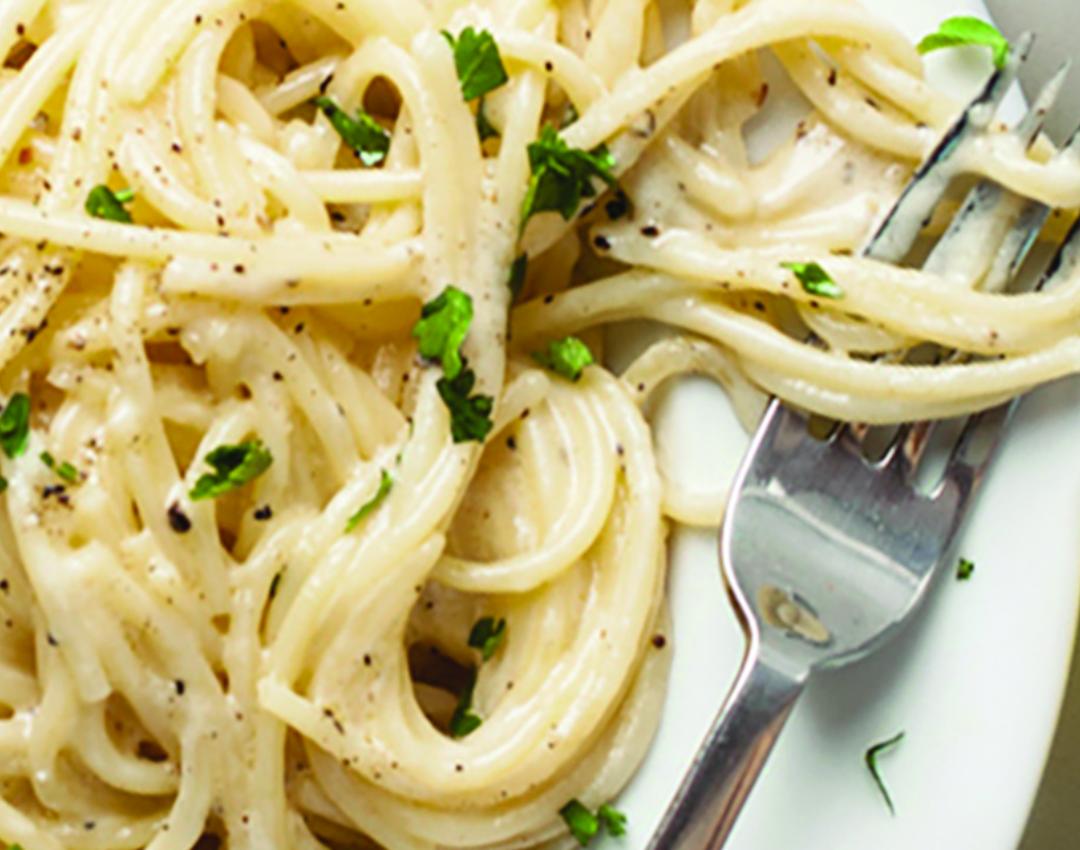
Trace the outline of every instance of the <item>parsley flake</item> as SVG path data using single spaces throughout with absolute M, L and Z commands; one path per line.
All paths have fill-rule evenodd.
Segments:
M 545 125 L 537 142 L 530 143 L 528 150 L 531 172 L 531 177 L 522 212 L 522 227 L 534 215 L 547 211 L 559 212 L 566 221 L 571 221 L 576 214 L 583 198 L 592 198 L 598 193 L 593 181 L 596 177 L 613 187 L 617 184 L 614 174 L 615 162 L 609 150 L 602 145 L 591 152 L 569 147 L 553 126 Z
M 840 299 L 844 297 L 844 293 L 842 289 L 822 266 L 816 263 L 786 262 L 780 265 L 794 274 L 806 292 L 816 296 L 833 299 Z
M 235 445 L 224 445 L 215 449 L 206 456 L 205 463 L 213 468 L 214 472 L 202 475 L 190 492 L 190 498 L 194 501 L 204 500 L 218 497 L 240 488 L 263 474 L 271 466 L 273 458 L 269 449 L 259 439 Z
M 562 818 L 567 825 L 573 838 L 583 847 L 587 847 L 598 834 L 600 829 L 600 819 L 590 811 L 579 801 L 575 799 L 566 804 L 559 813 Z
M 971 45 L 986 46 L 992 50 L 994 66 L 1001 69 L 1007 64 L 1011 51 L 1011 45 L 1005 36 L 992 24 L 974 17 L 961 16 L 950 18 L 942 22 L 938 31 L 925 37 L 919 44 L 917 49 L 920 53 L 925 54 L 941 49 Z
M 66 482 L 72 484 L 79 484 L 80 476 L 76 467 L 68 461 L 64 461 L 58 464 L 53 455 L 47 451 L 42 451 L 39 457 L 43 464 L 51 470 L 55 472 L 57 476 Z
M 465 369 L 453 380 L 444 377 L 437 383 L 437 390 L 451 414 L 451 430 L 454 443 L 483 442 L 494 427 L 491 416 L 494 408 L 494 398 L 483 395 L 471 395 L 476 383 L 476 374 L 470 369 Z
M 441 364 L 446 378 L 452 380 L 458 378 L 464 366 L 460 351 L 468 332 L 474 316 L 472 299 L 468 294 L 453 286 L 449 286 L 435 299 L 422 307 L 421 319 L 413 329 L 413 337 L 418 340 L 420 355 L 430 361 Z
M 8 489 L 9 483 L 7 479 L 4 476 L 0 475 L 0 493 L 4 492 Z
M 15 393 L 10 399 L 0 415 L 0 446 L 8 457 L 14 459 L 24 454 L 29 446 L 29 436 L 30 398 L 24 393 Z
M 455 739 L 462 739 L 473 733 L 482 725 L 483 721 L 472 709 L 472 704 L 476 681 L 475 673 L 473 673 L 462 692 L 450 722 L 449 729 L 450 735 Z
M 500 647 L 505 637 L 507 624 L 505 619 L 496 620 L 491 617 L 486 617 L 477 621 L 470 633 L 468 640 L 469 646 L 480 651 L 483 661 L 490 661 Z
M 120 223 L 131 224 L 133 220 L 131 215 L 125 206 L 134 200 L 135 194 L 131 188 L 113 192 L 107 185 L 98 185 L 89 192 L 85 204 L 85 211 L 93 217 Z
M 906 735 L 903 731 L 895 736 L 869 748 L 865 755 L 865 761 L 873 779 L 884 799 L 891 813 L 895 816 L 895 809 L 893 801 L 879 770 L 878 759 L 881 754 L 891 750 L 901 743 Z
M 550 342 L 545 351 L 532 353 L 533 359 L 540 365 L 573 382 L 579 381 L 585 368 L 595 363 L 595 358 L 586 344 L 576 337 L 571 336 L 564 339 Z
M 377 510 L 389 495 L 394 485 L 394 478 L 388 470 L 383 469 L 379 486 L 374 496 L 362 506 L 349 520 L 346 527 L 346 533 L 352 532 L 369 516 Z
M 975 571 L 975 563 L 968 559 L 962 557 L 959 561 L 957 568 L 957 579 L 960 581 L 966 581 L 972 578 Z
M 573 799 L 560 810 L 559 814 L 567 825 L 573 838 L 583 847 L 587 847 L 599 834 L 602 827 L 614 838 L 626 835 L 627 817 L 609 804 L 602 805 L 596 814 L 592 812 L 578 800 Z
M 470 26 L 463 30 L 456 39 L 450 32 L 443 31 L 444 36 L 452 48 L 455 64 L 461 87 L 463 98 L 467 101 L 482 97 L 506 84 L 510 80 L 501 57 L 496 41 L 488 30 L 477 30 Z
M 385 160 L 391 146 L 391 137 L 388 131 L 362 108 L 358 108 L 356 118 L 351 117 L 329 97 L 319 96 L 313 100 L 314 105 L 321 109 L 343 140 L 354 152 L 364 166 L 371 167 L 379 165 Z
M 627 816 L 613 807 L 609 804 L 602 805 L 598 812 L 598 817 L 606 830 L 612 837 L 620 837 L 626 835 L 627 823 Z

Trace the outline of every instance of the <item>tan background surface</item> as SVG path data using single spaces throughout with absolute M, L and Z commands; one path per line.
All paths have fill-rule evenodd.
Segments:
M 1080 650 L 1075 657 L 1069 690 L 1045 777 L 1020 850 L 1077 850 L 1080 846 Z M 1025 86 L 1030 93 L 1067 57 L 1080 58 L 1080 3 L 1075 0 L 986 0 L 991 12 L 1006 34 L 1014 38 L 1021 31 L 1029 29 L 1038 34 L 1036 47 L 1026 73 Z M 1058 138 L 1074 129 L 1080 114 L 1080 77 L 1075 63 L 1070 84 L 1066 89 L 1061 117 L 1052 129 Z
M 1080 847 L 1080 647 L 1074 659 L 1070 686 L 1050 760 L 1021 850 L 1073 850 Z

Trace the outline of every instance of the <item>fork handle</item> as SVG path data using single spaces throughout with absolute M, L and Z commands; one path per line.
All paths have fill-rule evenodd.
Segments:
M 676 796 L 649 844 L 649 850 L 719 850 L 725 843 L 754 784 L 806 683 L 807 675 L 793 676 L 769 664 L 754 647 L 749 653 L 730 696 L 710 730 Z

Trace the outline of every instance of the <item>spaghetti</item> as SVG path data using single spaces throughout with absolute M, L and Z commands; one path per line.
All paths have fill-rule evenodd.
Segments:
M 826 415 L 880 423 L 973 411 L 1080 369 L 1080 277 L 1041 295 L 1005 295 L 985 286 L 989 261 L 940 272 L 903 269 L 852 257 L 956 111 L 924 82 L 918 53 L 895 32 L 849 0 L 523 0 L 458 3 L 412 0 L 6 0 L 0 7 L 0 448 L 5 491 L 0 501 L 0 839 L 28 850 L 380 847 L 408 850 L 565 846 L 570 811 L 587 815 L 615 797 L 636 771 L 658 723 L 668 663 L 664 590 L 666 522 L 715 523 L 720 502 L 682 493 L 660 474 L 642 407 L 658 385 L 690 371 L 712 375 L 751 423 L 768 391 Z M 1004 133 L 984 140 L 963 167 L 1058 208 L 1080 203 L 1080 163 L 1043 145 L 1029 153 Z M 769 155 L 751 159 L 745 136 L 771 109 L 765 47 L 813 108 Z M 598 366 L 607 325 L 641 318 L 680 329 L 647 350 L 622 376 Z M 981 357 L 937 366 L 906 365 L 897 354 L 925 342 Z M 783 263 L 825 266 L 844 297 L 815 295 Z

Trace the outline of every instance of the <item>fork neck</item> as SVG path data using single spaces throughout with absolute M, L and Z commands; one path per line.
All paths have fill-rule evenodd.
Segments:
M 805 686 L 809 673 L 790 671 L 774 664 L 775 654 L 764 650 L 760 642 L 753 639 L 739 676 L 725 705 L 707 736 L 688 775 L 649 846 L 649 850 L 718 850 L 723 847 L 756 780 Z

